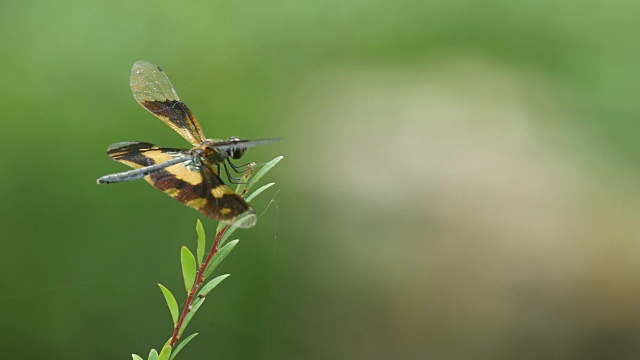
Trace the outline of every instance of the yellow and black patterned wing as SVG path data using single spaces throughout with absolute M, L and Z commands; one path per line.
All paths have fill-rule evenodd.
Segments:
M 165 169 L 151 174 L 145 177 L 152 185 L 177 200 L 199 211 L 206 216 L 219 221 L 234 221 L 240 219 L 236 224 L 241 227 L 252 227 L 256 221 L 255 213 L 245 200 L 223 183 L 219 176 L 209 164 L 203 161 L 199 166 L 181 164 L 173 165 Z
M 205 137 L 196 118 L 187 106 L 181 100 L 163 70 L 157 66 L 147 61 L 138 61 L 133 66 L 130 78 L 130 84 L 134 97 L 138 103 L 150 112 L 159 118 L 192 144 L 197 145 L 204 141 Z
M 245 200 L 224 184 L 215 170 L 205 159 L 201 159 L 200 163 L 186 162 L 174 164 L 144 176 L 145 180 L 155 187 L 177 200 L 199 211 L 206 216 L 219 221 L 233 222 L 236 226 L 246 228 L 254 226 L 257 218 L 253 210 Z M 111 158 L 135 168 L 139 168 L 169 161 L 182 154 L 184 150 L 161 148 L 150 143 L 134 142 L 114 144 L 110 147 L 108 153 Z
M 163 148 L 153 144 L 145 142 L 122 142 L 113 144 L 108 148 L 107 153 L 113 160 L 123 163 L 131 167 L 136 169 L 162 163 L 170 160 L 189 151 L 182 149 Z

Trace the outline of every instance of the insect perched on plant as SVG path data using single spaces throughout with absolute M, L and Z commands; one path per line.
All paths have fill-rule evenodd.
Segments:
M 165 148 L 146 142 L 124 142 L 112 144 L 106 152 L 114 160 L 133 167 L 133 170 L 103 176 L 96 180 L 98 184 L 105 184 L 129 181 L 143 178 L 153 186 L 179 201 L 218 221 L 230 222 L 239 227 L 249 228 L 255 225 L 257 218 L 254 211 L 245 200 L 225 184 L 219 176 L 222 165 L 230 182 L 238 183 L 239 179 L 232 177 L 227 165 L 238 173 L 245 172 L 250 164 L 236 165 L 231 160 L 241 159 L 248 147 L 274 142 L 281 139 L 244 140 L 236 137 L 231 137 L 225 141 L 205 138 L 198 122 L 187 106 L 181 100 L 162 69 L 146 61 L 138 61 L 133 66 L 130 78 L 130 85 L 135 99 L 143 107 L 156 116 L 193 145 L 192 149 Z

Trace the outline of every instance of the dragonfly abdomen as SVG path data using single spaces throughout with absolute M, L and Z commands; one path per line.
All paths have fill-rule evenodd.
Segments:
M 183 162 L 192 161 L 191 156 L 180 156 L 161 163 L 122 172 L 107 175 L 100 177 L 97 181 L 98 184 L 105 184 L 123 182 L 135 180 L 142 178 L 145 176 L 168 167 Z

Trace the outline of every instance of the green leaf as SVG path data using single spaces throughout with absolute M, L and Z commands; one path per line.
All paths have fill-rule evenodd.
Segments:
M 136 354 L 132 354 L 132 356 L 133 360 L 144 360 L 143 358 Z
M 213 271 L 226 257 L 236 245 L 240 240 L 233 240 L 218 250 L 216 254 L 214 254 L 211 261 L 205 270 L 203 277 L 207 278 Z
M 169 345 L 171 343 L 172 337 L 172 336 L 168 338 L 168 339 L 163 346 L 163 347 Z
M 148 360 L 158 360 L 158 354 L 156 350 L 154 349 L 153 348 L 150 352 L 149 357 L 148 355 Z
M 255 184 L 268 172 L 280 161 L 283 159 L 283 156 L 278 156 L 266 164 L 252 177 L 250 182 L 246 185 L 247 190 L 249 189 Z
M 179 308 L 176 300 L 172 293 L 165 287 L 161 284 L 158 284 L 161 290 L 162 291 L 171 314 L 174 326 L 175 326 L 178 320 Z
M 223 221 L 220 221 L 217 226 L 216 231 L 216 235 L 220 233 L 219 232 L 224 228 L 225 225 L 226 227 L 227 223 Z
M 196 300 L 194 300 L 193 304 L 189 312 L 185 317 L 178 334 L 178 337 L 180 337 L 187 326 L 191 319 L 200 307 L 204 301 L 206 299 L 204 298 L 196 298 Z
M 219 234 L 226 225 L 229 225 L 225 222 L 219 222 L 216 231 L 216 236 L 220 235 Z M 232 229 L 232 228 L 231 224 L 227 230 L 226 230 L 227 232 Z M 224 244 L 220 242 L 218 243 L 218 247 L 222 246 Z M 226 235 L 226 232 L 225 233 Z
M 220 246 L 224 245 L 231 236 L 238 228 L 242 228 L 243 227 L 238 227 L 233 224 L 230 225 L 230 226 L 221 238 L 218 246 Z
M 181 249 L 181 261 L 183 275 L 185 286 L 188 293 L 193 286 L 195 281 L 196 273 L 196 262 L 194 257 L 190 250 L 184 245 Z
M 242 194 L 247 187 L 249 180 L 249 176 L 248 178 L 247 173 L 245 173 L 245 174 L 241 179 L 241 183 L 239 183 L 235 190 L 236 193 L 242 195 Z
M 261 187 L 254 192 L 248 196 L 247 195 L 246 201 L 249 202 L 262 192 L 275 184 L 276 183 L 270 183 Z
M 196 226 L 197 237 L 198 235 L 197 242 L 197 253 L 198 265 L 201 265 L 204 258 L 206 243 L 205 233 L 201 222 L 198 218 Z
M 229 274 L 225 274 L 217 277 L 213 279 L 203 286 L 200 290 L 197 295 L 199 297 L 205 297 L 212 290 L 221 282 L 229 276 L 231 275 Z
M 177 355 L 193 338 L 199 334 L 197 333 L 195 333 L 191 335 L 178 344 L 174 351 L 173 351 L 171 356 L 169 360 L 173 360 Z
M 169 360 L 169 358 L 171 354 L 172 349 L 171 346 L 167 345 L 165 345 L 161 351 L 158 357 L 158 360 Z

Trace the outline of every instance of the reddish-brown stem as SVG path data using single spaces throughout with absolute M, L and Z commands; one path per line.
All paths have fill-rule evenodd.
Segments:
M 220 240 L 229 228 L 231 224 L 226 224 L 216 235 L 214 242 L 205 261 L 204 261 L 200 267 L 196 277 L 195 282 L 188 294 L 187 300 L 178 322 L 176 323 L 170 343 L 172 348 L 178 340 L 180 329 L 186 317 L 191 310 L 194 299 L 199 288 L 204 280 L 204 272 L 215 254 L 217 253 Z M 247 182 L 253 171 L 254 164 L 250 165 L 243 177 L 244 181 Z M 245 188 L 241 195 L 242 196 L 246 195 L 247 189 Z
M 204 280 L 204 272 L 215 254 L 217 254 L 219 242 L 228 229 L 230 225 L 226 224 L 217 235 L 206 259 L 201 265 L 197 274 L 195 282 L 192 288 L 189 292 L 184 308 L 178 322 L 176 323 L 170 343 L 172 348 L 178 340 L 179 332 L 182 325 L 187 315 L 191 309 L 193 301 L 198 290 Z

